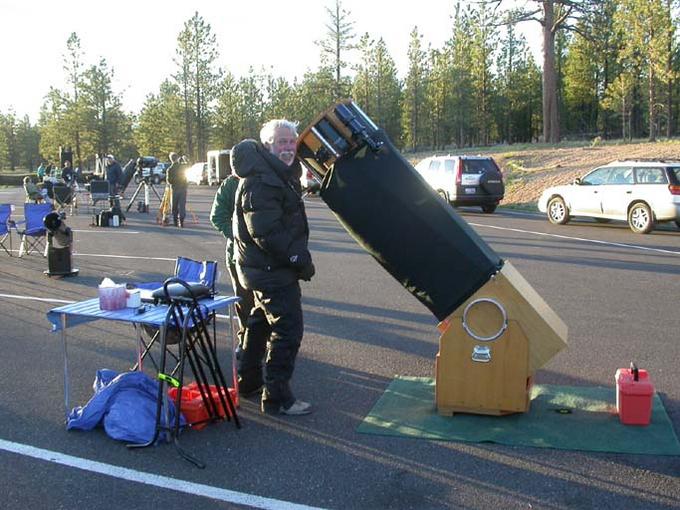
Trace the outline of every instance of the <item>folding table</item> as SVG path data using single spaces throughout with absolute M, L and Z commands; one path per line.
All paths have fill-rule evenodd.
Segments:
M 137 332 L 138 348 L 138 363 L 141 370 L 142 358 L 141 325 L 145 324 L 159 328 L 161 336 L 161 345 L 165 346 L 165 336 L 169 323 L 168 312 L 171 305 L 163 304 L 145 304 L 143 314 L 134 308 L 126 308 L 113 311 L 101 310 L 98 298 L 74 303 L 54 308 L 47 313 L 47 318 L 53 324 L 52 332 L 61 332 L 64 362 L 64 403 L 67 418 L 70 410 L 70 393 L 69 364 L 67 344 L 67 328 L 99 320 L 108 320 L 133 324 Z M 231 338 L 231 348 L 233 353 L 235 346 L 235 330 L 232 319 L 235 315 L 233 306 L 240 298 L 232 296 L 216 296 L 198 300 L 199 305 L 208 314 L 224 309 L 228 309 Z M 232 356 L 232 374 L 234 387 L 236 388 L 235 361 Z M 235 424 L 240 425 L 234 412 Z M 163 379 L 159 383 L 163 387 Z

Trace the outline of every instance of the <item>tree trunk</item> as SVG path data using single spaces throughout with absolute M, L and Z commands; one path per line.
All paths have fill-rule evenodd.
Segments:
M 650 62 L 648 84 L 649 112 L 649 141 L 656 141 L 656 109 L 655 105 L 656 101 L 655 78 L 655 73 L 652 65 Z
M 555 64 L 555 43 L 554 16 L 554 5 L 553 0 L 546 0 L 543 2 L 544 12 L 543 39 L 543 126 L 544 143 L 559 143 L 560 139 L 558 110 L 557 99 L 557 84 Z

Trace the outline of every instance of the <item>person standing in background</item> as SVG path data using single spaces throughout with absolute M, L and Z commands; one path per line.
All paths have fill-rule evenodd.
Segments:
M 171 186 L 172 197 L 171 201 L 172 205 L 172 210 L 173 224 L 179 228 L 183 228 L 186 214 L 186 204 L 188 185 L 188 181 L 186 177 L 186 164 L 182 163 L 178 155 L 174 152 L 169 154 L 171 164 L 167 171 L 166 175 L 167 183 Z

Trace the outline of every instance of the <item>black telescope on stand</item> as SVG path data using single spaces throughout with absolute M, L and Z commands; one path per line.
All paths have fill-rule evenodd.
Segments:
M 72 267 L 71 255 L 73 242 L 73 234 L 71 228 L 66 226 L 63 215 L 56 212 L 51 212 L 45 216 L 43 222 L 47 232 L 47 239 L 48 245 L 47 249 L 48 269 L 43 273 L 49 276 L 74 276 L 78 274 L 79 270 Z
M 566 345 L 567 327 L 509 262 L 504 261 L 450 205 L 444 201 L 393 145 L 384 132 L 352 101 L 343 101 L 323 112 L 298 138 L 297 157 L 321 182 L 320 195 L 352 237 L 439 320 L 439 351 L 435 360 L 435 397 L 438 413 L 447 415 L 456 412 L 496 415 L 528 411 L 532 376 Z
M 148 213 L 149 205 L 149 189 L 151 189 L 161 204 L 162 198 L 156 190 L 149 176 L 144 176 L 144 169 L 150 169 L 156 167 L 158 164 L 158 159 L 154 157 L 139 157 L 136 162 L 136 173 L 140 179 L 139 183 L 135 191 L 131 197 L 126 207 L 126 212 L 128 212 L 141 190 L 144 190 L 143 200 L 138 205 L 138 212 Z

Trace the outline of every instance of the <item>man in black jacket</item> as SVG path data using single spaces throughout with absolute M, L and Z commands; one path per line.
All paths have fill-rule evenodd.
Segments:
M 172 196 L 171 205 L 173 221 L 174 226 L 183 228 L 186 211 L 186 205 L 188 185 L 188 181 L 186 177 L 186 164 L 184 164 L 176 153 L 172 152 L 169 156 L 171 163 L 170 167 L 166 170 L 166 178 L 167 182 L 171 187 Z
M 265 123 L 260 133 L 261 143 L 246 139 L 234 147 L 231 154 L 232 168 L 240 179 L 236 197 L 233 224 L 237 270 L 239 279 L 245 287 L 253 291 L 255 304 L 248 319 L 244 343 L 239 362 L 239 390 L 242 395 L 254 394 L 264 384 L 261 400 L 261 411 L 271 414 L 303 415 L 311 412 L 311 405 L 295 398 L 290 386 L 295 360 L 303 335 L 303 321 L 299 280 L 310 280 L 315 271 L 307 244 L 309 232 L 299 181 L 301 173 L 300 163 L 295 160 L 296 125 L 284 118 Z M 263 357 L 265 361 L 264 378 L 262 370 Z

